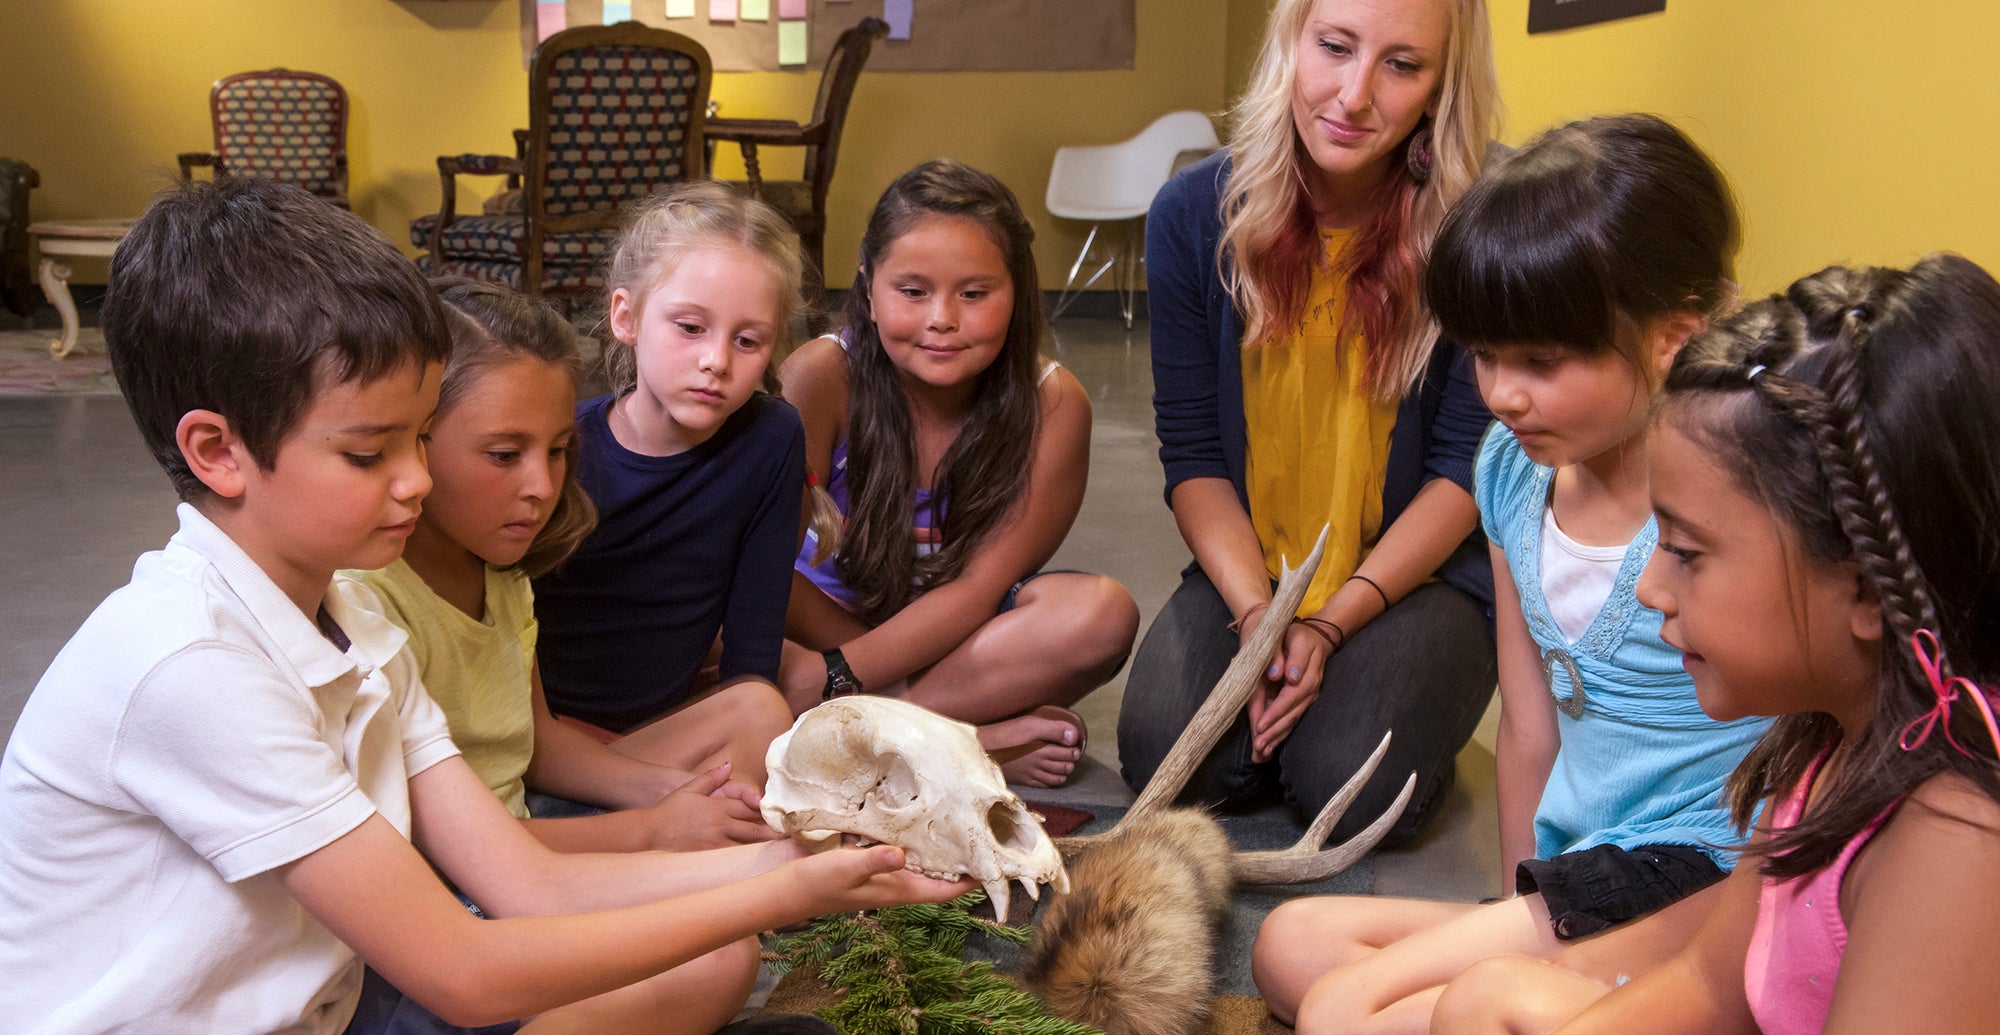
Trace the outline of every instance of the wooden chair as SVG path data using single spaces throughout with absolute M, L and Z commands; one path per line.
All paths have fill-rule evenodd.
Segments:
M 348 174 L 345 138 L 348 114 L 347 94 L 337 81 L 320 74 L 277 68 L 231 75 L 214 83 L 209 96 L 214 140 L 213 151 L 181 153 L 178 157 L 181 179 L 190 179 L 196 167 L 210 167 L 218 174 L 259 177 L 294 183 L 343 207 L 348 207 Z
M 0 157 L 0 301 L 10 311 L 21 316 L 31 315 L 41 303 L 30 262 L 29 199 L 31 190 L 40 184 L 36 170 L 26 163 L 15 159 Z
M 529 130 L 517 139 L 518 156 L 465 154 L 438 157 L 442 196 L 439 213 L 412 221 L 411 242 L 427 251 L 417 262 L 426 272 L 455 274 L 514 287 L 532 295 L 584 295 L 603 290 L 603 263 L 615 239 L 623 205 L 680 181 L 705 177 L 703 138 L 712 73 L 709 56 L 700 43 L 681 34 L 628 22 L 607 26 L 578 27 L 553 34 L 536 49 L 529 75 Z M 457 215 L 458 175 L 519 177 L 522 211 Z
M 826 200 L 851 99 L 874 40 L 887 35 L 888 25 L 879 18 L 868 17 L 836 38 L 822 75 L 811 120 L 805 124 L 779 119 L 713 119 L 708 124 L 709 139 L 738 143 L 747 171 L 748 179 L 737 184 L 788 217 L 799 234 L 806 259 L 806 296 L 818 309 L 824 300 L 824 237 L 826 225 Z M 766 180 L 761 176 L 759 146 L 805 147 L 802 181 Z

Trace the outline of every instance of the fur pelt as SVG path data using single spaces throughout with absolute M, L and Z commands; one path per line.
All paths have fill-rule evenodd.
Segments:
M 1069 868 L 1071 891 L 1053 900 L 1039 925 L 1026 972 L 1027 982 L 1055 1015 L 1102 1029 L 1108 1035 L 1180 1035 L 1204 1029 L 1213 1006 L 1216 945 L 1232 890 L 1231 847 L 1220 827 L 1202 810 L 1170 809 L 1138 820 L 1106 841 L 1093 845 Z

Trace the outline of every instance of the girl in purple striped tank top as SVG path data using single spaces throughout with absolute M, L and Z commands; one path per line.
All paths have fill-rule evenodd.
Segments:
M 1069 706 L 1118 671 L 1137 631 L 1137 609 L 1129 593 L 1109 578 L 1076 572 L 1043 572 L 1077 516 L 1088 472 L 1089 396 L 1071 374 L 1039 356 L 1045 328 L 1028 224 L 1011 192 L 990 175 L 946 160 L 922 165 L 897 180 L 878 203 L 863 239 L 863 260 L 847 299 L 844 333 L 808 342 L 785 363 L 783 392 L 804 420 L 813 518 L 794 573 L 781 684 L 795 711 L 852 691 L 896 695 L 979 727 L 981 741 L 1014 782 L 1046 787 L 1066 783 L 1080 757 L 1086 730 Z

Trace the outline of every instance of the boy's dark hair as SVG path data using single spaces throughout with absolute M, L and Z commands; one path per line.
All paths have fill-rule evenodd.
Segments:
M 1445 336 L 1462 343 L 1484 345 L 1554 344 L 1590 355 L 1614 350 L 1639 365 L 1630 324 L 1682 311 L 1713 313 L 1731 294 L 1732 262 L 1738 243 L 1738 221 L 1728 187 L 1714 164 L 1678 129 L 1654 115 L 1629 115 L 1580 120 L 1546 132 L 1516 153 L 1496 162 L 1448 214 L 1433 245 L 1425 279 L 1429 305 Z
M 370 380 L 393 372 L 407 362 L 443 362 L 450 349 L 444 314 L 422 276 L 383 235 L 354 215 L 289 184 L 246 178 L 223 178 L 211 183 L 175 186 L 159 194 L 122 242 L 114 256 L 102 321 L 113 371 L 146 443 L 184 501 L 197 499 L 208 491 L 191 471 L 176 442 L 177 423 L 189 410 L 209 409 L 226 418 L 258 464 L 271 468 L 281 443 L 320 390 L 329 385 Z
M 1911 636 L 1925 628 L 1939 637 L 1946 678 L 1958 674 L 1991 691 L 2000 687 L 2000 461 L 2000 282 L 1963 257 L 1935 254 L 1908 270 L 1830 267 L 1698 334 L 1677 357 L 1664 385 L 1659 418 L 1705 451 L 1749 496 L 1769 508 L 1808 564 L 1855 564 L 1881 603 L 1884 641 L 1872 720 L 1797 824 L 1749 850 L 1766 855 L 1765 872 L 1781 878 L 1807 873 L 1829 864 L 1860 829 L 1933 774 L 1957 772 L 2000 801 L 2000 770 L 1989 735 L 1971 701 L 1950 707 L 1950 737 L 1974 754 L 1960 754 L 1941 731 L 1910 751 L 1900 746 L 1902 731 L 1938 703 L 1914 652 Z M 1830 716 L 1817 712 L 1781 717 L 1740 766 L 1729 787 L 1734 816 L 1746 826 L 1760 801 L 1791 792 L 1843 732 Z
M 445 308 L 453 338 L 452 353 L 442 379 L 437 414 L 441 420 L 489 369 L 513 360 L 532 357 L 566 372 L 573 388 L 581 378 L 580 333 L 552 307 L 503 286 L 453 277 L 440 277 L 430 280 Z M 549 518 L 522 558 L 511 566 L 534 578 L 545 574 L 567 559 L 597 525 L 595 507 L 577 480 L 578 440 L 572 435 L 563 481 Z
M 848 429 L 850 505 L 836 564 L 842 580 L 855 591 L 859 613 L 876 624 L 898 611 L 918 594 L 957 578 L 979 547 L 1025 494 L 1040 414 L 1040 351 L 1047 330 L 1032 247 L 1033 230 L 1013 193 L 996 176 L 951 160 L 934 160 L 903 173 L 881 196 L 864 231 L 860 269 L 846 297 L 850 399 Z M 899 373 L 883 348 L 872 315 L 870 289 L 880 265 L 895 241 L 924 219 L 936 216 L 967 218 L 980 225 L 1005 258 L 1014 296 L 1008 331 L 999 355 L 978 378 L 978 394 L 959 434 L 938 463 L 933 492 L 950 503 L 942 513 L 942 542 L 934 552 L 921 557 L 911 528 L 910 511 L 917 471 L 909 404 Z

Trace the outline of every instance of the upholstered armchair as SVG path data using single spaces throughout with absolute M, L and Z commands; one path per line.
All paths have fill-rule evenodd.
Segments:
M 412 221 L 411 242 L 426 252 L 417 262 L 428 272 L 450 273 L 516 287 L 531 295 L 579 295 L 602 290 L 602 265 L 616 236 L 623 205 L 680 181 L 705 177 L 703 134 L 712 72 L 708 53 L 698 42 L 677 33 L 628 22 L 610 26 L 573 28 L 550 36 L 536 50 L 529 75 L 530 127 L 517 141 L 516 155 L 470 154 L 441 156 L 438 160 L 442 192 L 439 213 Z M 520 185 L 520 210 L 464 215 L 458 213 L 459 176 L 500 176 Z
M 265 178 L 294 183 L 343 207 L 348 207 L 348 175 L 345 139 L 348 111 L 346 92 L 337 81 L 320 74 L 277 68 L 231 75 L 214 83 L 209 97 L 215 147 L 211 151 L 182 153 L 178 157 L 182 180 L 191 178 L 195 168 L 208 167 L 218 174 Z

